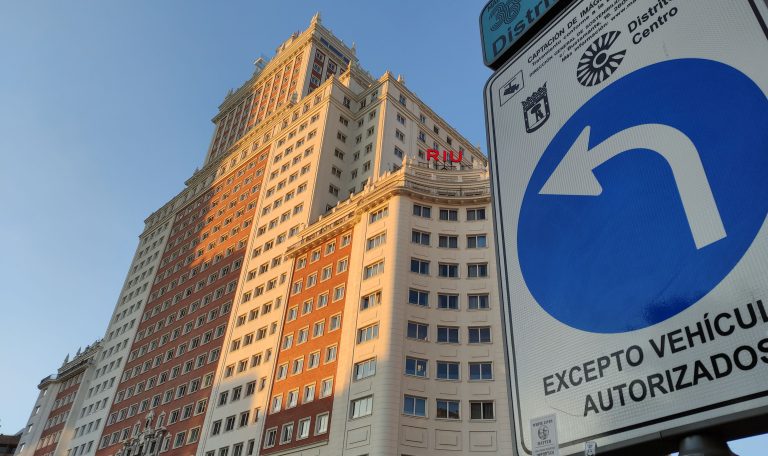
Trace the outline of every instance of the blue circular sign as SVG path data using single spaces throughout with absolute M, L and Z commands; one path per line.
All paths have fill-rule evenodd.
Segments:
M 699 59 L 681 59 L 657 63 L 638 70 L 612 83 L 584 104 L 557 133 L 541 157 L 527 187 L 519 217 L 518 232 L 519 262 L 526 285 L 539 305 L 554 318 L 571 327 L 595 333 L 620 333 L 648 327 L 678 314 L 700 300 L 726 277 L 749 248 L 768 214 L 768 100 L 760 88 L 743 73 L 723 63 Z M 707 219 L 720 221 L 725 234 L 707 242 L 695 241 L 696 220 L 692 220 L 683 199 L 704 199 L 706 185 L 717 210 L 704 212 Z M 681 160 L 691 165 L 679 166 L 684 147 L 670 147 L 662 151 L 664 141 L 631 134 L 639 127 L 650 125 L 662 133 L 676 132 L 678 137 L 687 137 L 697 153 Z M 555 187 L 541 190 L 559 175 L 555 171 L 562 162 L 575 187 L 596 179 L 601 192 L 569 192 Z M 695 167 L 697 154 L 706 177 L 700 186 L 686 188 L 680 177 Z M 582 154 L 574 162 L 592 162 L 594 166 L 565 166 L 568 154 Z M 621 144 L 636 144 L 627 150 L 616 149 Z

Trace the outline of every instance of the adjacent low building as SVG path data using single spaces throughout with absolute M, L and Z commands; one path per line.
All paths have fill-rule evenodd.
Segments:
M 94 376 L 95 357 L 100 352 L 101 344 L 97 342 L 80 351 L 70 360 L 68 354 L 56 374 L 43 378 L 38 386 L 39 392 L 38 397 L 26 426 L 21 434 L 17 450 L 15 454 L 19 456 L 52 456 L 66 453 L 65 447 L 78 431 L 75 427 L 79 410 L 88 393 L 88 388 Z

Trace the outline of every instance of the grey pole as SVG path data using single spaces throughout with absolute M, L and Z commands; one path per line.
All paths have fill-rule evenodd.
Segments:
M 679 450 L 679 456 L 737 456 L 729 449 L 727 442 L 719 438 L 707 435 L 693 435 L 684 438 L 680 443 Z

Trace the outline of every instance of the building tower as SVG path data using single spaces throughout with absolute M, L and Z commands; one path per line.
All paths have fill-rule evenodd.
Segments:
M 106 338 L 115 347 L 100 354 L 99 374 L 88 387 L 89 399 L 73 426 L 90 430 L 69 440 L 55 456 L 155 455 L 248 456 L 259 454 L 367 455 L 511 452 L 511 436 L 491 224 L 489 186 L 486 157 L 388 71 L 377 80 L 359 66 L 355 52 L 323 26 L 318 13 L 307 28 L 281 44 L 272 60 L 257 59 L 253 76 L 226 97 L 213 121 L 217 125 L 202 167 L 186 181 L 186 188 L 149 218 Z M 435 150 L 454 151 L 450 160 L 431 160 Z

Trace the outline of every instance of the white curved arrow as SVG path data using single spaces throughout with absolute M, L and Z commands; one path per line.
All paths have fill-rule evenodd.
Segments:
M 589 148 L 590 125 L 585 128 L 558 165 L 539 193 L 549 195 L 599 196 L 602 192 L 602 187 L 593 173 L 594 169 L 622 152 L 637 149 L 645 149 L 657 152 L 668 162 L 674 177 L 697 250 L 726 237 L 726 233 L 700 157 L 694 144 L 684 133 L 670 126 L 659 124 L 646 124 L 627 129 L 615 134 L 593 148 Z

